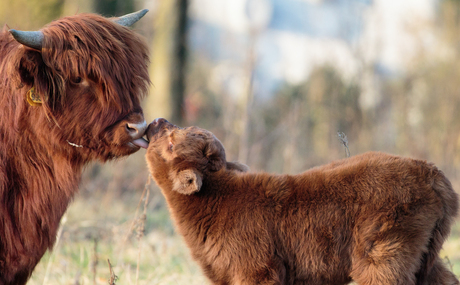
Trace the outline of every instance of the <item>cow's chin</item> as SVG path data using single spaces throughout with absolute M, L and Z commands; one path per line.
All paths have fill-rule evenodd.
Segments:
M 129 155 L 134 153 L 140 150 L 142 148 L 132 142 L 128 142 L 128 143 L 114 147 L 111 152 L 115 154 L 117 158 L 118 157 L 121 157 Z
M 130 155 L 138 151 L 142 148 L 148 148 L 148 143 L 143 137 L 132 140 L 126 139 L 109 142 L 105 143 L 101 143 L 100 147 L 101 146 L 103 150 L 101 157 L 104 161 L 109 159 L 122 157 Z
M 86 160 L 89 161 L 95 159 L 104 162 L 113 159 L 124 157 L 132 154 L 138 151 L 142 148 L 148 148 L 148 141 L 142 137 L 134 139 L 126 137 L 126 136 L 120 139 L 116 139 L 95 140 L 90 142 L 86 144 L 82 144 L 82 150 L 81 154 L 86 154 Z M 87 150 L 86 152 L 83 150 Z
M 141 147 L 138 146 L 130 142 L 123 144 L 112 144 L 110 147 L 100 148 L 97 150 L 93 151 L 93 159 L 96 159 L 102 162 L 105 162 L 109 160 L 125 157 L 130 155 L 140 150 Z

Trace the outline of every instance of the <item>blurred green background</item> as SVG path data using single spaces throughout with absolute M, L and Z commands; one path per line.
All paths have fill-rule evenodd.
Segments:
M 195 125 L 211 130 L 225 144 L 228 160 L 238 160 L 249 165 L 252 170 L 282 173 L 298 173 L 310 167 L 345 157 L 345 149 L 338 139 L 337 131 L 346 134 L 351 155 L 375 150 L 424 159 L 433 162 L 447 174 L 458 192 L 460 188 L 460 0 L 221 0 L 39 0 L 0 0 L 0 19 L 11 28 L 26 30 L 39 29 L 56 18 L 92 11 L 107 16 L 117 16 L 145 8 L 151 11 L 132 28 L 145 37 L 151 48 L 150 72 L 152 84 L 149 96 L 143 101 L 147 121 L 162 116 L 181 126 Z M 190 257 L 180 237 L 176 235 L 161 193 L 150 179 L 144 160 L 145 151 L 141 150 L 130 157 L 103 165 L 94 163 L 87 168 L 78 194 L 63 220 L 55 249 L 44 257 L 34 273 L 30 284 L 105 284 L 112 282 L 108 259 L 117 278 L 116 284 L 202 284 L 207 282 Z M 456 224 L 443 252 L 456 274 L 460 275 L 460 225 Z

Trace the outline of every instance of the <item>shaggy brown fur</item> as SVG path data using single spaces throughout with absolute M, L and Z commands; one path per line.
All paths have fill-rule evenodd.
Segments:
M 148 49 L 143 40 L 130 30 L 98 15 L 83 14 L 57 20 L 43 28 L 44 40 L 42 51 L 20 45 L 4 28 L 0 35 L 0 284 L 25 284 L 33 269 L 47 249 L 53 246 L 60 219 L 77 190 L 83 166 L 94 159 L 102 161 L 131 154 L 140 148 L 132 143 L 133 139 L 127 124 L 144 122 L 140 101 L 148 89 L 149 81 L 147 68 L 148 60 Z M 32 106 L 27 103 L 26 94 L 33 86 L 43 101 L 42 106 Z
M 210 132 L 195 127 L 179 128 L 162 119 L 157 119 L 149 127 L 147 132 L 150 142 L 146 157 L 151 173 L 165 196 L 176 225 L 207 277 L 215 284 L 347 284 L 353 280 L 361 285 L 416 284 L 460 284 L 455 276 L 445 267 L 438 254 L 449 233 L 452 221 L 458 210 L 458 198 L 446 177 L 433 165 L 423 161 L 372 152 L 342 160 L 309 170 L 299 175 L 272 175 L 264 173 L 244 173 L 241 165 L 227 162 L 223 146 Z

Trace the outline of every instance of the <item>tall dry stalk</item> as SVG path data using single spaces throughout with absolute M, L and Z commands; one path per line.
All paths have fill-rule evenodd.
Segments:
M 93 259 L 91 263 L 91 270 L 93 274 L 93 284 L 96 285 L 97 285 L 97 274 L 98 256 L 97 251 L 98 237 L 94 238 L 93 255 Z
M 121 243 L 121 247 L 119 251 L 120 253 L 118 259 L 118 263 L 121 263 L 121 254 L 128 241 L 128 240 L 132 233 L 136 232 L 136 236 L 138 240 L 139 245 L 138 252 L 136 274 L 136 285 L 139 283 L 140 262 L 141 254 L 141 239 L 144 235 L 147 209 L 149 199 L 150 191 L 150 186 L 152 178 L 151 175 L 149 175 L 143 191 L 135 211 L 134 217 L 127 232 L 126 233 Z M 142 213 L 139 217 L 139 212 L 142 205 L 142 201 L 144 208 Z M 132 280 L 129 277 L 128 280 Z
M 107 259 L 107 260 L 109 267 L 110 273 L 110 277 L 109 282 L 108 280 L 109 285 L 115 285 L 116 280 L 117 282 L 118 276 L 116 276 L 113 270 L 113 268 L 111 264 L 109 259 Z
M 144 207 L 143 212 L 137 220 L 137 226 L 136 231 L 138 242 L 138 256 L 137 260 L 136 277 L 136 285 L 138 285 L 139 278 L 140 266 L 141 251 L 142 245 L 141 240 L 144 235 L 145 231 L 145 227 L 147 208 L 149 199 L 150 189 L 151 176 L 149 175 L 148 181 L 145 185 L 143 193 L 140 202 L 144 199 Z

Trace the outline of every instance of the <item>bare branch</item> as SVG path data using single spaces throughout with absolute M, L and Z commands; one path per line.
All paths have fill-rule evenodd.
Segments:
M 348 140 L 346 135 L 342 132 L 337 132 L 337 135 L 339 140 L 344 147 L 345 147 L 346 157 L 350 157 L 350 153 L 348 145 Z

